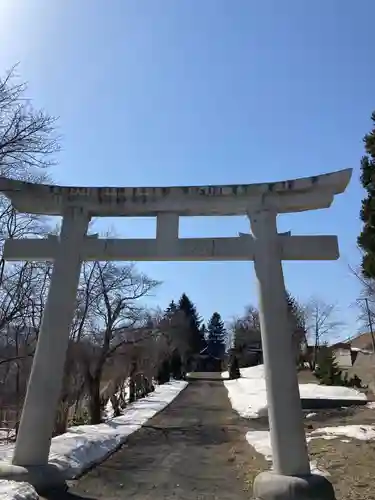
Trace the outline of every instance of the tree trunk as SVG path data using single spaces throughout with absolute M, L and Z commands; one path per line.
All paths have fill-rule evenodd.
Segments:
M 100 386 L 100 377 L 95 377 L 91 378 L 89 385 L 89 404 L 90 424 L 92 425 L 101 424 L 101 409 Z
M 129 379 L 129 403 L 133 403 L 136 399 L 136 380 L 137 364 L 135 360 L 132 361 L 132 362 Z
M 53 437 L 63 434 L 66 432 L 68 424 L 69 406 L 66 400 L 61 400 L 59 404 L 58 409 L 56 415 L 54 429 L 53 433 Z
M 119 398 L 114 394 L 113 394 L 110 399 L 113 409 L 114 413 L 113 416 L 116 417 L 120 416 L 121 415 L 120 402 Z

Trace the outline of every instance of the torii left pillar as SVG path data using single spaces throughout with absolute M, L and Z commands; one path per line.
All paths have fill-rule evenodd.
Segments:
M 22 413 L 12 464 L 16 466 L 26 467 L 29 471 L 33 469 L 43 470 L 43 466 L 47 467 L 51 441 L 62 384 L 66 355 L 69 343 L 70 330 L 75 307 L 82 261 L 80 251 L 87 232 L 90 217 L 81 207 L 68 207 L 63 212 L 63 217 L 59 243 L 54 261 L 50 287 L 44 313 Z

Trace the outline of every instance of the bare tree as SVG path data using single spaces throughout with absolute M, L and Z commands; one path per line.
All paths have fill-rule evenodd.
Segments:
M 337 304 L 328 303 L 317 297 L 312 297 L 304 307 L 305 320 L 308 334 L 308 338 L 313 347 L 313 356 L 310 362 L 311 369 L 315 369 L 319 348 L 323 342 L 327 341 L 338 333 L 339 329 L 343 326 L 343 322 L 337 318 Z
M 28 181 L 40 180 L 40 170 L 44 170 L 54 164 L 55 160 L 54 155 L 60 148 L 58 138 L 56 134 L 56 119 L 43 111 L 36 111 L 32 106 L 30 100 L 26 97 L 27 83 L 17 83 L 16 66 L 13 66 L 0 81 L 0 169 L 1 175 Z
M 33 263 L 9 263 L 5 265 L 2 261 L 0 268 L 0 376 L 2 380 L 0 395 L 2 408 L 6 408 L 8 403 L 17 399 L 17 415 L 25 391 L 27 378 L 39 328 L 46 292 L 49 282 L 46 266 Z M 0 175 L 31 182 L 42 182 L 48 180 L 48 167 L 54 163 L 59 149 L 59 138 L 56 132 L 56 118 L 34 108 L 27 96 L 27 84 L 19 82 L 16 72 L 16 67 L 12 67 L 0 81 Z M 18 214 L 6 197 L 0 194 L 0 252 L 6 238 L 16 238 L 44 234 L 47 230 L 47 219 L 30 214 Z
M 361 287 L 360 297 L 356 300 L 354 305 L 358 308 L 359 312 L 358 318 L 361 330 L 372 330 L 375 323 L 375 280 L 372 278 L 368 278 L 364 276 L 361 269 L 349 266 L 350 271 L 357 279 Z
M 48 168 L 56 162 L 56 153 L 60 150 L 59 137 L 56 132 L 57 118 L 50 115 L 44 111 L 35 110 L 26 95 L 27 89 L 27 83 L 19 83 L 16 73 L 16 67 L 12 67 L 0 81 L 0 175 L 31 182 L 42 182 L 48 180 Z M 30 234 L 36 235 L 45 230 L 45 219 L 31 214 L 17 214 L 6 197 L 0 196 L 0 239 L 21 237 Z
M 235 349 L 240 352 L 248 346 L 261 346 L 261 335 L 259 313 L 258 309 L 252 305 L 247 305 L 243 316 L 237 317 L 232 320 L 229 325 L 229 330 L 233 339 L 233 344 Z
M 97 424 L 101 419 L 101 404 L 100 387 L 106 363 L 117 354 L 120 347 L 126 344 L 131 345 L 141 340 L 142 332 L 139 327 L 143 326 L 145 319 L 145 307 L 138 300 L 150 293 L 159 283 L 138 272 L 133 265 L 118 265 L 111 262 L 85 263 L 82 275 L 83 279 L 78 296 L 84 299 L 78 308 L 79 314 L 75 324 L 75 339 L 83 343 L 80 349 L 81 361 L 84 367 L 84 376 L 89 398 L 90 421 Z

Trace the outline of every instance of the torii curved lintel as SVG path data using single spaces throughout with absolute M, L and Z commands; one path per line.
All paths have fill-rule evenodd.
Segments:
M 0 177 L 0 191 L 11 200 L 14 207 L 21 212 L 51 215 L 61 215 L 64 206 L 73 204 L 86 206 L 88 211 L 94 216 L 153 216 L 163 212 L 174 212 L 180 215 L 234 215 L 243 214 L 260 205 L 268 204 L 280 213 L 300 211 L 329 207 L 334 196 L 344 192 L 352 176 L 352 168 L 320 175 L 282 181 L 250 184 L 193 186 L 149 187 L 91 187 L 63 186 L 32 183 Z

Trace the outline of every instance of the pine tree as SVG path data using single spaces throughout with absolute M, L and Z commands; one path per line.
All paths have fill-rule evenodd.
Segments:
M 217 358 L 222 358 L 224 354 L 225 350 L 226 338 L 226 330 L 223 322 L 219 313 L 218 312 L 214 312 L 208 324 L 207 331 L 208 329 L 208 350 L 209 354 Z
M 170 363 L 168 359 L 164 359 L 159 367 L 158 372 L 156 376 L 156 379 L 159 385 L 164 384 L 170 381 L 170 374 L 171 370 Z
M 181 357 L 179 351 L 175 349 L 172 354 L 171 358 L 170 365 L 171 374 L 174 379 L 178 380 L 182 378 L 182 362 Z
M 302 308 L 296 299 L 288 292 L 286 292 L 287 296 L 287 302 L 288 314 L 291 328 L 292 332 L 292 340 L 294 351 L 295 351 L 296 361 L 299 361 L 300 354 L 303 348 L 307 341 L 307 329 L 306 325 L 305 316 Z
M 178 305 L 178 309 L 184 312 L 185 316 L 188 318 L 190 333 L 190 342 L 189 342 L 191 354 L 198 354 L 205 348 L 207 344 L 205 339 L 204 332 L 201 327 L 202 321 L 198 314 L 195 306 L 184 292 L 179 301 Z
M 164 315 L 166 318 L 170 318 L 174 316 L 174 314 L 178 311 L 178 307 L 176 303 L 175 303 L 173 299 L 169 304 L 165 311 Z
M 320 380 L 320 384 L 329 385 L 345 385 L 347 382 L 343 379 L 341 370 L 339 368 L 334 355 L 332 349 L 327 346 L 322 346 L 319 351 L 318 358 L 317 366 L 315 370 L 315 375 Z
M 375 111 L 371 117 L 374 127 L 370 133 L 365 135 L 364 140 L 366 154 L 361 161 L 361 181 L 362 185 L 367 192 L 367 196 L 362 202 L 362 207 L 360 213 L 360 218 L 363 223 L 362 231 L 358 239 L 358 244 L 364 253 L 362 260 L 362 273 L 367 278 L 375 278 Z
M 232 356 L 229 365 L 229 377 L 231 380 L 240 378 L 241 376 L 240 370 L 239 368 L 239 364 L 237 356 L 233 355 Z

